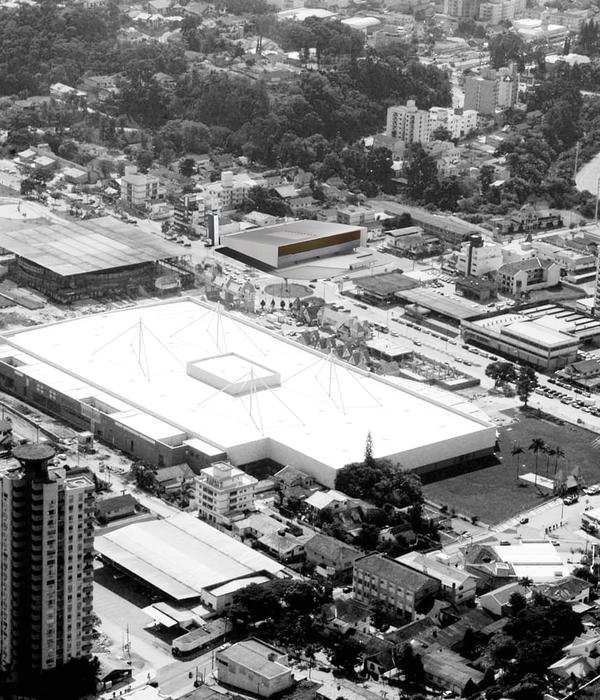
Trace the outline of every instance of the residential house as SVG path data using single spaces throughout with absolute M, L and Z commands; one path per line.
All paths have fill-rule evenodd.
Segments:
M 550 672 L 566 680 L 572 680 L 573 678 L 582 679 L 592 674 L 597 674 L 600 664 L 600 634 L 595 630 L 587 630 L 562 649 L 563 657 L 547 668 Z
M 36 172 L 50 174 L 57 169 L 58 163 L 56 159 L 45 155 L 41 155 L 34 159 L 33 164 L 33 168 Z
M 330 513 L 338 513 L 351 506 L 350 499 L 344 493 L 334 490 L 328 490 L 326 491 L 317 491 L 310 496 L 304 501 L 307 514 L 311 519 L 316 519 L 326 511 Z
M 504 264 L 498 269 L 497 276 L 498 290 L 515 297 L 519 297 L 528 291 L 556 286 L 560 281 L 560 265 L 548 260 L 543 260 L 538 257 L 534 257 L 517 262 Z
M 415 649 L 416 653 L 420 654 L 426 681 L 434 685 L 445 689 L 459 696 L 470 696 L 475 691 L 478 684 L 483 680 L 484 674 L 468 665 L 464 658 L 457 653 L 434 644 L 425 649 Z
M 456 604 L 464 603 L 474 600 L 476 593 L 476 578 L 472 574 L 437 559 L 435 552 L 427 555 L 419 552 L 411 552 L 396 558 L 396 560 L 440 581 L 442 597 Z
M 373 612 L 370 608 L 352 599 L 337 599 L 330 603 L 325 605 L 323 611 L 323 616 L 326 626 L 330 629 L 344 635 L 355 632 L 359 632 L 365 634 L 370 634 L 371 630 L 371 620 Z
M 566 576 L 566 577 L 545 583 L 535 585 L 534 590 L 540 594 L 554 602 L 565 602 L 572 606 L 574 610 L 578 610 L 582 612 L 588 608 L 586 604 L 590 601 L 591 584 L 587 581 L 575 576 Z
M 244 541 L 250 539 L 276 559 L 290 565 L 303 563 L 305 556 L 304 549 L 305 545 L 314 535 L 314 531 L 286 520 L 282 520 L 277 516 L 262 511 L 249 514 L 243 519 L 232 521 L 232 533 Z
M 171 0 L 149 0 L 146 4 L 146 9 L 148 13 L 153 14 L 157 14 L 164 15 L 168 14 L 171 6 Z
M 276 473 L 273 477 L 279 496 L 280 502 L 285 505 L 292 501 L 303 500 L 319 489 L 316 483 L 315 479 L 311 476 L 292 466 L 288 465 Z
M 187 485 L 193 486 L 195 474 L 187 464 L 183 463 L 181 464 L 168 467 L 162 467 L 153 472 L 154 484 L 158 493 L 171 494 L 177 494 L 182 493 Z
M 196 498 L 199 509 L 199 517 L 208 522 L 228 526 L 236 516 L 243 517 L 244 513 L 254 509 L 254 496 L 257 479 L 226 462 L 218 462 L 200 471 L 200 475 L 196 476 Z
M 158 72 L 153 75 L 154 80 L 166 91 L 171 92 L 175 90 L 176 86 L 176 79 L 172 76 L 163 72 Z M 158 2 L 163 0 L 154 0 Z
M 259 547 L 269 554 L 274 559 L 285 564 L 290 568 L 300 568 L 304 560 L 304 542 L 302 538 L 296 537 L 284 529 L 283 534 L 275 533 L 265 534 L 257 540 Z
M 88 98 L 93 97 L 99 101 L 104 101 L 119 94 L 120 90 L 118 84 L 120 78 L 119 74 L 112 74 L 110 75 L 98 75 L 84 77 L 82 83 L 82 87 L 88 96 Z
M 109 498 L 99 499 L 96 501 L 95 512 L 97 520 L 101 523 L 107 523 L 117 519 L 135 514 L 139 505 L 136 499 L 130 494 L 121 495 Z
M 328 306 L 323 306 L 320 311 L 318 318 L 319 324 L 322 328 L 329 328 L 338 337 L 343 341 L 355 343 L 361 343 L 369 339 L 372 335 L 371 327 L 368 321 L 361 321 L 355 316 L 349 316 L 340 311 L 337 311 Z
M 304 546 L 306 557 L 306 562 L 315 566 L 315 573 L 321 577 L 338 581 L 346 581 L 351 579 L 354 562 L 363 555 L 361 551 L 332 537 L 319 533 L 307 541 Z
M 512 582 L 488 592 L 480 597 L 480 606 L 493 615 L 500 617 L 507 615 L 511 612 L 510 599 L 513 594 L 517 593 L 523 596 L 527 600 L 532 599 L 532 588 L 524 586 L 517 582 Z
M 439 594 L 441 589 L 440 582 L 436 579 L 413 569 L 383 554 L 374 553 L 355 560 L 353 572 L 353 589 L 355 599 L 367 605 L 381 604 L 393 614 L 403 619 L 414 619 L 419 614 L 425 613 Z
M 217 650 L 215 654 L 216 672 L 219 682 L 262 697 L 270 697 L 291 687 L 295 683 L 292 671 L 288 664 L 288 659 L 286 654 L 278 649 L 255 638 L 251 638 L 234 644 L 224 649 Z
M 596 391 L 600 383 L 600 361 L 596 359 L 584 360 L 573 363 L 564 368 L 560 373 L 564 379 L 588 390 Z
M 89 179 L 89 173 L 85 170 L 73 167 L 68 167 L 62 170 L 62 174 L 66 182 L 73 184 L 79 185 L 86 184 Z

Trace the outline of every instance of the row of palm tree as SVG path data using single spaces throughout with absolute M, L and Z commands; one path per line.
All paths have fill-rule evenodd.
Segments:
M 555 457 L 553 476 L 556 476 L 559 460 L 566 456 L 564 450 L 558 445 L 553 447 L 548 444 L 540 437 L 532 438 L 531 443 L 527 449 L 535 455 L 535 484 L 537 487 L 538 467 L 538 463 L 540 454 L 546 455 L 546 478 L 549 474 L 550 462 L 551 457 Z M 523 454 L 524 450 L 522 446 L 514 441 L 511 452 L 513 459 L 513 468 L 516 462 L 517 470 L 516 468 L 517 481 L 519 477 L 519 470 L 518 455 Z

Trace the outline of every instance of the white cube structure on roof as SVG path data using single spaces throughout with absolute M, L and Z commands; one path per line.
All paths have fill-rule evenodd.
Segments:
M 293 465 L 327 486 L 334 487 L 336 472 L 348 463 L 363 459 L 367 432 L 371 432 L 377 457 L 388 457 L 405 469 L 434 470 L 492 453 L 497 433 L 485 414 L 458 395 L 403 380 L 377 376 L 296 343 L 236 315 L 225 313 L 195 299 L 179 299 L 55 323 L 5 335 L 0 348 L 0 388 L 14 393 L 150 464 L 167 465 L 186 461 L 193 466 L 207 466 L 216 459 L 227 458 L 235 467 L 263 458 Z

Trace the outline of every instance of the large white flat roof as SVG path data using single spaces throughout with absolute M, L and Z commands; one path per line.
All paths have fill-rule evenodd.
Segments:
M 15 357 L 19 371 L 66 395 L 80 400 L 100 397 L 109 415 L 118 414 L 128 425 L 152 439 L 165 440 L 169 431 L 174 437 L 184 432 L 188 439 L 196 438 L 227 454 L 237 465 L 264 456 L 301 467 L 308 462 L 336 470 L 363 457 L 366 435 L 371 430 L 376 457 L 395 456 L 404 468 L 414 468 L 489 447 L 495 441 L 495 429 L 486 416 L 458 395 L 403 380 L 379 377 L 333 359 L 256 325 L 240 317 L 218 312 L 210 305 L 190 299 L 153 304 L 51 324 L 6 335 L 0 358 Z M 187 374 L 187 362 L 233 352 L 280 375 L 279 386 L 261 386 L 260 377 L 254 377 L 254 391 L 235 396 Z M 244 461 L 248 449 L 253 453 Z
M 174 599 L 181 600 L 199 597 L 204 588 L 263 571 L 276 575 L 284 566 L 193 516 L 183 513 L 165 519 L 130 525 L 95 538 L 95 549 L 124 569 L 144 580 Z

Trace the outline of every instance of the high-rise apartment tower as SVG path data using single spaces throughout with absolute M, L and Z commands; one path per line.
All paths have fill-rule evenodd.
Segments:
M 87 472 L 52 466 L 53 448 L 43 444 L 18 446 L 12 453 L 19 465 L 8 465 L 0 470 L 0 666 L 8 671 L 18 693 L 26 694 L 40 673 L 65 663 L 71 659 L 89 656 L 91 647 L 92 617 L 93 543 L 93 515 L 94 483 Z

